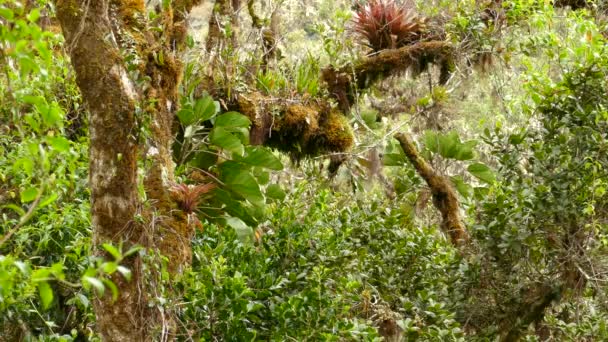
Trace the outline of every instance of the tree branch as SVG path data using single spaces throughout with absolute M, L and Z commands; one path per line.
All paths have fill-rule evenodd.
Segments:
M 461 245 L 469 240 L 469 236 L 460 216 L 458 198 L 453 186 L 447 178 L 437 173 L 427 161 L 419 155 L 415 144 L 407 134 L 399 133 L 394 136 L 399 142 L 406 156 L 412 164 L 418 173 L 426 182 L 431 190 L 434 205 L 440 212 L 442 216 L 442 221 L 441 226 L 442 230 L 448 234 L 453 245 L 457 246 Z

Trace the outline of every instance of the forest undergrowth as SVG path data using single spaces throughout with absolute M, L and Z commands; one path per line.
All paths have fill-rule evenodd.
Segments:
M 396 1 L 224 1 L 200 7 L 208 16 L 190 18 L 190 34 L 171 58 L 155 45 L 125 39 L 117 53 L 128 78 L 144 97 L 128 102 L 134 119 L 128 142 L 139 149 L 133 160 L 138 200 L 123 231 L 141 229 L 141 239 L 99 240 L 100 213 L 91 190 L 96 127 L 70 55 L 78 42 L 65 43 L 66 26 L 54 18 L 60 2 L 0 0 L 0 341 L 98 341 L 109 337 L 99 331 L 100 311 L 119 304 L 127 283 L 136 284 L 144 307 L 133 311 L 147 326 L 146 336 L 154 340 L 216 341 L 608 341 L 608 135 L 608 73 L 606 7 L 603 1 Z M 149 181 L 156 150 L 158 101 L 154 92 L 156 72 L 179 72 L 170 143 L 171 175 L 159 172 L 166 183 L 165 197 L 155 198 Z M 177 222 L 189 233 L 182 256 L 189 262 L 178 265 L 158 247 L 176 241 L 167 226 Z M 150 5 L 146 19 L 152 34 L 163 35 L 167 9 Z M 169 215 L 156 208 L 169 198 Z M 142 19 L 121 10 L 117 18 Z M 178 24 L 171 39 L 180 40 Z M 383 24 L 388 14 L 399 18 Z

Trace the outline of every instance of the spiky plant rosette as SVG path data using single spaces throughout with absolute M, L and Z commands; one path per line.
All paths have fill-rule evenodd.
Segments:
M 183 212 L 187 215 L 189 223 L 192 224 L 202 230 L 202 225 L 195 212 L 205 194 L 214 189 L 216 185 L 212 183 L 200 184 L 195 185 L 181 184 L 173 183 L 170 188 L 170 193 L 172 198 Z
M 423 29 L 424 19 L 420 17 L 412 6 L 408 4 L 400 4 L 393 0 L 370 0 L 367 4 L 357 6 L 356 13 L 354 17 L 354 31 L 364 39 L 366 45 L 376 52 L 387 49 L 402 47 L 413 43 L 419 40 Z

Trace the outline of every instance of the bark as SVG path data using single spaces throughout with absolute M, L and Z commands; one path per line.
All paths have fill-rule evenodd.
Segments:
M 176 208 L 170 194 L 174 166 L 171 159 L 172 123 L 178 100 L 178 87 L 181 75 L 181 64 L 176 56 L 185 38 L 186 15 L 190 9 L 201 1 L 173 1 L 173 7 L 164 11 L 160 19 L 165 29 L 161 34 L 148 29 L 144 0 L 55 0 L 57 15 L 66 39 L 66 48 L 76 73 L 77 83 L 90 113 L 90 156 L 89 175 L 93 231 L 93 242 L 98 254 L 102 255 L 100 246 L 105 243 L 121 244 L 126 248 L 138 244 L 167 257 L 169 271 L 175 273 L 188 266 L 191 258 L 190 240 L 194 229 L 188 224 L 187 215 Z M 160 277 L 149 270 L 144 272 L 145 266 L 139 256 L 134 256 L 123 262 L 133 272 L 130 282 L 118 276 L 111 277 L 119 289 L 119 298 L 115 303 L 107 296 L 99 298 L 94 303 L 98 332 L 104 341 L 146 341 L 170 338 L 174 328 L 172 313 L 151 305 L 155 293 L 151 291 Z M 137 192 L 138 183 L 137 170 L 142 141 L 138 134 L 143 129 L 151 131 L 146 148 L 150 153 L 144 182 L 148 203 L 144 206 Z M 137 69 L 141 78 L 137 79 L 131 69 Z M 125 54 L 129 54 L 131 66 L 127 65 Z
M 450 236 L 450 240 L 454 246 L 461 245 L 469 240 L 469 236 L 460 216 L 459 203 L 456 192 L 449 180 L 444 176 L 438 174 L 426 160 L 420 156 L 414 143 L 408 135 L 400 133 L 395 136 L 399 142 L 407 157 L 414 167 L 419 175 L 424 179 L 431 190 L 434 205 L 440 212 L 442 216 L 441 229 Z
M 525 299 L 520 306 L 518 311 L 513 315 L 514 321 L 509 321 L 503 322 L 502 333 L 500 339 L 501 342 L 515 342 L 520 340 L 525 331 L 531 324 L 540 322 L 544 319 L 546 309 L 550 307 L 554 302 L 559 300 L 562 292 L 562 288 L 553 284 L 541 284 L 531 288 L 526 291 L 529 298 Z
M 260 67 L 265 72 L 268 72 L 270 63 L 276 58 L 277 52 L 277 46 L 279 34 L 280 18 L 280 4 L 277 4 L 276 8 L 274 9 L 270 18 L 270 25 L 266 26 L 265 22 L 267 21 L 258 16 L 255 12 L 255 0 L 248 0 L 247 4 L 248 12 L 252 20 L 252 25 L 254 29 L 259 30 L 261 36 L 263 53 Z
M 237 44 L 238 12 L 241 5 L 241 0 L 217 0 L 214 7 L 212 14 L 209 20 L 209 29 L 206 44 L 206 48 L 209 52 L 225 43 L 225 34 L 227 27 L 227 25 L 223 23 L 227 20 L 230 25 L 230 43 L 232 48 L 236 48 Z
M 348 113 L 355 99 L 355 91 L 366 89 L 379 81 L 394 75 L 402 74 L 409 70 L 413 71 L 413 75 L 418 75 L 427 69 L 429 64 L 438 64 L 440 69 L 439 83 L 443 85 L 448 81 L 454 66 L 454 49 L 452 45 L 444 41 L 429 41 L 394 49 L 384 50 L 373 56 L 364 58 L 353 65 L 348 65 L 340 69 L 329 67 L 322 71 L 322 79 L 325 83 L 330 93 L 336 99 L 344 113 Z

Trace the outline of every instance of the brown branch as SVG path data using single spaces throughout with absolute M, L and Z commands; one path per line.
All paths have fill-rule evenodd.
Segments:
M 175 50 L 179 51 L 183 47 L 185 40 L 187 36 L 187 19 L 189 14 L 193 8 L 203 3 L 203 0 L 174 0 L 172 3 L 172 15 L 173 13 L 172 22 L 172 27 L 169 28 L 171 33 L 171 40 Z
M 415 76 L 426 70 L 429 64 L 436 64 L 440 66 L 440 73 L 439 84 L 445 84 L 448 80 L 454 65 L 454 47 L 446 41 L 429 41 L 415 44 L 396 49 L 385 50 L 373 56 L 364 58 L 355 64 L 347 66 L 337 70 L 332 67 L 325 68 L 322 73 L 322 78 L 331 94 L 337 99 L 343 111 L 347 114 L 353 102 L 355 89 L 362 90 L 368 88 L 380 80 L 412 70 Z
M 508 321 L 503 322 L 502 332 L 500 342 L 514 342 L 519 341 L 525 329 L 533 323 L 541 322 L 544 318 L 546 309 L 550 307 L 554 302 L 559 300 L 563 291 L 561 287 L 553 284 L 545 283 L 530 288 L 525 292 L 529 298 L 525 299 L 513 316 L 516 322 Z
M 264 24 L 264 20 L 255 13 L 254 4 L 255 4 L 255 0 L 248 0 L 247 4 L 248 12 L 252 20 L 252 26 L 257 29 L 262 29 Z
M 228 18 L 230 22 L 231 31 L 230 42 L 232 48 L 237 48 L 237 34 L 239 23 L 237 12 L 239 9 L 241 0 L 216 0 L 212 14 L 209 20 L 209 29 L 206 44 L 206 48 L 208 52 L 225 42 L 225 38 L 222 32 L 225 28 L 222 22 L 223 18 Z
M 468 241 L 469 237 L 460 215 L 457 195 L 450 181 L 444 176 L 438 174 L 426 160 L 420 156 L 414 143 L 407 134 L 399 133 L 394 136 L 399 142 L 406 156 L 412 164 L 418 173 L 426 182 L 431 190 L 434 205 L 440 212 L 442 216 L 442 221 L 441 226 L 442 230 L 448 234 L 453 245 L 458 246 Z
M 295 160 L 299 160 L 307 156 L 313 156 L 330 152 L 343 152 L 349 150 L 355 142 L 348 120 L 327 101 L 319 100 L 291 99 L 287 100 L 269 97 L 257 92 L 245 94 L 239 94 L 235 103 L 230 104 L 229 109 L 237 111 L 251 118 L 252 124 L 250 135 L 251 144 L 268 146 L 287 153 Z

